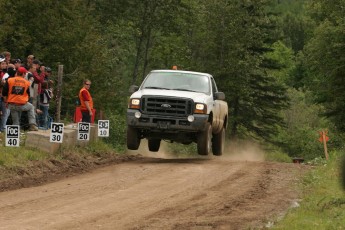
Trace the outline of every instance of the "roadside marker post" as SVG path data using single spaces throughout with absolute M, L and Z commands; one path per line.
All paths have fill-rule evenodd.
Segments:
M 328 132 L 327 130 L 321 130 L 323 131 L 319 131 L 319 136 L 320 134 L 319 140 L 322 144 L 323 142 L 324 148 L 324 149 L 326 160 L 330 159 L 329 158 L 327 147 L 327 141 L 329 141 L 329 137 L 327 136 Z

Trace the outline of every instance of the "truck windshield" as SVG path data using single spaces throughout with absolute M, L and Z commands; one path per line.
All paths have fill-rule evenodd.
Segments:
M 205 75 L 195 74 L 191 73 L 175 72 L 151 72 L 146 78 L 141 87 L 143 89 L 148 88 L 153 89 L 157 89 L 178 90 L 187 91 L 200 92 L 208 94 L 210 91 L 209 82 L 209 78 Z

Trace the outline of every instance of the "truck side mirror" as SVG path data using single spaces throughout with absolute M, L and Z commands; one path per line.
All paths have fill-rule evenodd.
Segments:
M 133 93 L 137 91 L 139 88 L 137 85 L 131 85 L 129 89 L 129 93 Z
M 216 92 L 215 95 L 215 99 L 218 100 L 225 100 L 225 94 L 222 92 Z

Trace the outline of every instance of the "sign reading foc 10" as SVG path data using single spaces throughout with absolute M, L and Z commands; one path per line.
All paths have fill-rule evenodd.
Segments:
M 109 137 L 109 120 L 99 120 L 98 123 L 98 136 L 101 137 Z

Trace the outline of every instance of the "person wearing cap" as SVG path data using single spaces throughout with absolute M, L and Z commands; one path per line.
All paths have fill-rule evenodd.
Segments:
M 6 58 L 2 55 L 0 55 L 0 79 L 1 81 L 3 77 L 7 71 L 7 65 L 8 65 L 6 61 Z
M 33 55 L 28 55 L 27 60 L 25 64 L 25 68 L 28 70 L 31 65 L 32 65 L 34 60 L 35 60 L 35 56 Z
M 2 92 L 4 80 L 3 82 L 2 79 L 5 75 L 7 70 L 7 65 L 5 57 L 6 56 L 0 55 L 0 95 L 2 95 Z M 0 100 L 0 105 L 1 109 L 0 111 L 2 118 L 3 116 L 3 110 L 5 109 L 5 105 L 3 97 L 1 97 Z M 1 120 L 0 127 L 0 131 L 3 131 L 5 126 L 3 125 L 4 121 L 3 117 Z M 6 123 L 5 124 L 6 126 Z
M 84 81 L 84 85 L 80 91 L 79 92 L 79 98 L 81 105 L 80 107 L 82 115 L 82 122 L 84 122 L 91 123 L 91 119 L 93 114 L 92 109 L 93 111 L 93 100 L 89 91 L 91 85 L 91 81 L 87 79 L 85 80 Z
M 16 69 L 17 69 L 22 66 L 22 62 L 21 59 L 17 58 L 18 59 L 12 59 L 11 63 L 15 65 Z
M 38 130 L 36 122 L 34 107 L 29 101 L 29 96 L 30 92 L 29 89 L 31 85 L 29 81 L 24 78 L 27 71 L 24 67 L 19 67 L 17 71 L 16 76 L 8 79 L 4 86 L 3 90 L 3 94 L 10 110 L 13 123 L 13 125 L 20 125 L 20 115 L 22 111 L 27 111 L 28 113 L 29 127 L 29 131 L 36 131 Z
M 7 64 L 10 64 L 11 57 L 11 53 L 8 51 L 4 51 L 6 52 L 3 52 L 4 57 L 5 55 L 5 60 Z

